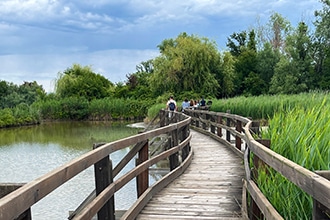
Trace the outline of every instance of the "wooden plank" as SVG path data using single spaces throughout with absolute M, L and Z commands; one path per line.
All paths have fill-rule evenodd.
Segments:
M 241 215 L 242 179 L 244 176 L 244 169 L 241 158 L 232 151 L 215 140 L 202 134 L 191 131 L 193 137 L 191 141 L 191 146 L 194 152 L 193 159 L 189 167 L 181 176 L 176 179 L 161 191 L 152 197 L 150 201 L 141 212 L 137 219 L 231 219 L 241 219 Z

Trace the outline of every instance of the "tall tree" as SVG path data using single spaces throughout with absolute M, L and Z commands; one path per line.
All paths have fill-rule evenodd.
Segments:
M 275 67 L 279 61 L 281 55 L 279 51 L 275 49 L 273 49 L 270 43 L 265 43 L 263 49 L 258 52 L 257 57 L 257 64 L 256 68 L 257 74 L 258 72 L 263 83 L 264 88 L 264 92 L 262 93 L 268 93 L 269 91 L 271 80 L 274 74 Z
M 291 35 L 287 37 L 286 42 L 285 55 L 287 56 L 282 56 L 278 66 L 275 70 L 275 73 L 271 83 L 271 87 L 270 89 L 272 93 L 294 93 L 305 92 L 312 88 L 313 82 L 312 62 L 311 53 L 311 40 L 308 34 L 308 27 L 304 22 L 300 22 L 295 32 Z
M 229 50 L 232 55 L 237 57 L 238 56 L 241 54 L 243 48 L 244 49 L 246 47 L 247 39 L 247 35 L 246 31 L 243 31 L 239 33 L 234 32 L 227 40 L 228 40 L 227 44 L 226 44 L 229 49 Z
M 313 55 L 315 63 L 315 71 L 318 77 L 319 85 L 321 89 L 330 90 L 330 46 L 329 48 L 330 42 L 330 0 L 320 0 L 323 4 L 323 9 L 315 12 L 316 20 L 314 24 L 316 28 L 315 32 L 314 51 Z
M 293 29 L 290 22 L 281 15 L 281 14 L 277 13 L 273 13 L 270 17 L 268 22 L 265 26 L 261 25 L 258 28 L 256 32 L 258 33 L 258 42 L 259 42 L 263 45 L 267 43 L 271 44 L 273 49 L 275 50 L 279 50 L 280 52 L 284 52 L 285 44 L 285 40 L 287 36 L 291 33 Z
M 217 74 L 217 79 L 220 85 L 219 94 L 218 93 L 218 98 L 227 98 L 233 96 L 234 96 L 235 86 L 234 87 L 235 69 L 235 65 L 234 67 L 235 61 L 235 57 L 229 52 L 224 52 L 222 56 L 221 74 Z
M 211 41 L 206 38 L 202 38 L 192 35 L 187 35 L 186 33 L 181 33 L 176 39 L 165 40 L 158 46 L 160 49 L 160 55 L 154 59 L 154 72 L 150 78 L 150 85 L 155 97 L 165 93 L 172 92 L 179 94 L 185 91 L 191 91 L 198 94 L 213 96 L 216 96 L 218 91 L 219 85 L 215 77 L 216 73 L 212 71 L 219 69 L 215 67 L 221 62 L 219 51 L 217 50 L 215 42 Z
M 254 30 L 250 30 L 248 34 L 244 31 L 238 34 L 236 33 L 232 34 L 231 37 L 233 40 L 229 39 L 228 40 L 227 46 L 229 46 L 230 52 L 235 58 L 235 65 L 234 63 L 235 71 L 235 94 L 238 95 L 244 94 L 249 95 L 256 95 L 261 94 L 262 90 L 261 91 L 262 87 L 259 83 L 263 81 L 258 79 L 260 78 L 256 70 L 257 62 L 256 35 Z M 252 89 L 251 83 L 255 81 L 258 85 Z M 236 40 L 236 44 L 235 45 L 234 40 Z

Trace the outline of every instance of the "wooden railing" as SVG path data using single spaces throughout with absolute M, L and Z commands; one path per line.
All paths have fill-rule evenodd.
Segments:
M 221 142 L 235 151 L 244 161 L 246 175 L 243 181 L 242 214 L 247 219 L 274 219 L 283 219 L 261 192 L 257 185 L 251 177 L 251 171 L 249 163 L 250 159 L 250 152 L 253 152 L 255 158 L 258 158 L 285 177 L 308 194 L 313 197 L 314 201 L 313 214 L 313 219 L 329 219 L 330 211 L 330 181 L 326 179 L 330 177 L 330 171 L 312 172 L 274 152 L 267 147 L 268 140 L 256 140 L 253 136 L 259 132 L 258 128 L 252 120 L 241 116 L 227 113 L 218 113 L 209 111 L 193 110 L 185 110 L 185 114 L 191 116 L 192 120 L 192 125 L 198 130 L 211 136 Z M 253 200 L 248 204 L 247 195 Z
M 95 145 L 93 150 L 50 172 L 41 177 L 26 184 L 0 199 L 0 220 L 6 220 L 15 219 L 22 215 L 33 205 L 60 186 L 81 172 L 94 164 L 96 188 L 94 197 L 92 196 L 71 215 L 70 219 L 91 219 L 97 214 L 99 219 L 115 219 L 114 195 L 117 191 L 134 178 L 136 178 L 137 186 L 137 199 L 133 206 L 121 217 L 124 219 L 134 219 L 153 194 L 157 192 L 182 173 L 189 164 L 192 158 L 192 154 L 189 143 L 191 136 L 189 133 L 190 117 L 179 113 L 174 113 L 170 119 L 166 111 L 161 111 L 158 119 L 161 126 L 155 127 L 151 130 L 146 130 L 137 135 L 109 143 Z M 162 160 L 169 160 L 170 168 L 170 172 L 151 186 L 149 186 L 148 176 L 150 167 Z M 112 165 L 109 159 L 110 154 L 116 151 L 130 146 L 134 146 L 113 170 Z M 153 157 L 149 157 L 149 150 L 151 143 L 155 138 L 161 139 L 166 138 L 165 150 Z M 114 180 L 114 179 L 130 160 L 137 157 L 136 167 Z M 25 215 L 20 219 L 31 219 L 31 215 Z

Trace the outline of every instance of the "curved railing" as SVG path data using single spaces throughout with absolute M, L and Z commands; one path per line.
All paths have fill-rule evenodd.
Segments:
M 160 111 L 160 117 L 156 120 L 161 127 L 154 127 L 134 136 L 113 142 L 99 145 L 95 145 L 95 149 L 39 178 L 24 185 L 15 191 L 0 199 L 0 220 L 15 219 L 44 197 L 52 192 L 67 181 L 94 164 L 96 183 L 95 195 L 90 198 L 71 215 L 70 219 L 90 219 L 97 214 L 100 219 L 115 219 L 114 197 L 117 191 L 135 177 L 137 181 L 137 189 L 138 197 L 135 203 L 123 214 L 122 219 L 134 219 L 151 197 L 183 172 L 192 159 L 192 153 L 189 143 L 191 136 L 189 132 L 190 123 L 196 129 L 211 136 L 232 149 L 244 160 L 246 175 L 243 181 L 242 211 L 243 217 L 253 219 L 262 215 L 267 219 L 283 219 L 263 195 L 251 177 L 251 171 L 249 163 L 251 152 L 256 156 L 314 198 L 313 219 L 327 219 L 325 212 L 329 214 L 330 204 L 330 181 L 318 174 L 308 170 L 272 151 L 265 146 L 264 141 L 256 140 L 253 134 L 259 131 L 252 120 L 234 114 L 195 110 L 185 110 L 185 114 L 175 112 L 170 118 L 167 111 Z M 164 159 L 169 160 L 170 172 L 151 186 L 148 185 L 148 171 L 151 166 Z M 128 154 L 112 169 L 109 154 L 129 146 L 133 146 Z M 155 139 L 165 140 L 165 150 L 154 156 L 150 157 L 148 153 L 151 144 L 156 143 Z M 137 156 L 137 166 L 121 176 L 117 176 L 128 162 Z M 248 204 L 247 194 L 252 200 Z M 253 213 L 247 212 L 254 209 Z M 327 171 L 325 175 L 330 176 Z M 247 209 L 248 205 L 252 208 Z M 117 177 L 116 181 L 112 179 Z
M 154 127 L 139 134 L 127 138 L 112 142 L 98 145 L 91 151 L 52 171 L 22 186 L 4 197 L 0 201 L 0 220 L 7 220 L 19 218 L 22 219 L 31 219 L 31 213 L 22 217 L 30 207 L 62 185 L 70 179 L 94 164 L 96 187 L 95 197 L 93 196 L 71 215 L 69 219 L 91 219 L 97 214 L 99 219 L 115 219 L 114 197 L 116 192 L 131 180 L 136 177 L 138 198 L 136 203 L 123 215 L 122 219 L 132 219 L 137 215 L 139 211 L 152 195 L 157 192 L 182 173 L 189 164 L 192 157 L 192 153 L 189 144 L 191 137 L 189 133 L 190 117 L 180 113 L 176 113 L 170 118 L 166 117 L 166 111 L 160 111 L 159 123 L 163 127 Z M 148 171 L 151 166 L 164 159 L 168 159 L 170 164 L 170 172 L 151 186 L 148 185 Z M 108 156 L 115 151 L 132 146 L 132 148 L 117 166 L 113 169 Z M 165 150 L 156 155 L 149 158 L 149 150 L 152 140 L 166 138 L 165 146 Z M 138 157 L 136 167 L 119 177 L 114 181 L 113 179 L 126 165 L 131 159 Z
M 262 215 L 267 219 L 283 219 L 261 192 L 251 177 L 250 160 L 250 152 L 253 152 L 254 156 L 271 167 L 308 194 L 314 198 L 313 213 L 313 219 L 328 219 L 330 214 L 330 181 L 323 177 L 330 178 L 330 171 L 321 171 L 317 173 L 308 170 L 271 150 L 266 146 L 268 141 L 264 140 L 257 140 L 253 137 L 259 131 L 256 123 L 249 119 L 241 116 L 227 113 L 220 113 L 208 111 L 194 110 L 185 110 L 185 114 L 189 115 L 192 119 L 192 123 L 196 129 L 213 137 L 232 149 L 244 160 L 244 164 L 246 175 L 243 184 L 242 213 L 245 218 L 256 219 L 262 219 Z M 254 210 L 248 214 L 246 190 L 252 199 L 249 210 Z M 225 138 L 222 138 L 224 131 L 226 134 Z

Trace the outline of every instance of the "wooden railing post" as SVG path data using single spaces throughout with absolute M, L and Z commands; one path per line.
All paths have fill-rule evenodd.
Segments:
M 215 134 L 215 127 L 212 123 L 210 126 L 210 130 L 212 134 Z M 214 115 L 210 115 L 210 120 L 211 122 L 215 122 L 216 120 L 215 121 L 215 116 Z
M 169 156 L 170 167 L 170 171 L 174 170 L 177 166 L 178 168 L 179 162 L 179 154 L 178 152 Z M 171 133 L 170 149 L 171 148 L 178 145 L 178 137 L 177 130 L 173 130 Z
M 240 137 L 236 135 L 235 138 L 235 145 L 237 149 L 241 150 L 241 147 L 242 141 Z M 238 120 L 236 120 L 236 131 L 240 133 L 242 132 L 242 122 Z
M 202 122 L 202 128 L 205 130 L 207 130 L 207 124 L 204 122 Z M 206 113 L 203 112 L 202 115 L 203 120 L 207 120 L 207 116 Z
M 226 130 L 226 139 L 230 144 L 231 139 L 230 136 L 231 134 L 229 130 Z M 226 119 L 226 126 L 229 127 L 230 127 L 230 120 L 231 120 L 228 116 Z M 230 110 L 227 110 L 227 113 L 230 114 Z
M 148 169 L 143 172 L 139 174 L 136 178 L 137 192 L 137 196 L 138 198 L 148 189 L 149 185 L 149 169 Z M 138 165 L 148 160 L 149 155 L 148 150 L 149 152 L 149 144 L 147 140 L 146 143 L 144 145 L 138 153 L 138 157 L 136 160 L 136 165 Z
M 165 110 L 160 110 L 159 115 L 160 119 L 160 123 L 159 121 L 160 124 L 160 127 L 164 127 L 166 124 L 166 114 Z
M 112 163 L 108 156 L 107 156 L 102 159 L 96 163 L 94 165 L 95 180 L 96 190 L 96 196 L 100 194 L 103 190 L 113 182 L 112 167 Z M 115 220 L 115 211 L 114 196 L 112 196 L 99 211 L 97 214 L 99 220 L 100 219 L 104 219 Z M 96 149 L 96 148 L 101 146 L 104 144 L 94 144 L 92 149 Z
M 264 217 L 261 211 L 254 200 L 252 200 L 250 204 L 250 220 L 256 220 L 263 219 Z M 254 168 L 252 174 L 252 179 L 257 185 L 256 181 L 258 177 L 258 171 L 259 167 L 264 166 L 265 166 L 265 164 L 261 159 L 260 161 L 259 157 L 254 154 L 253 159 L 253 164 Z M 270 140 L 255 140 L 257 141 L 268 148 L 270 148 L 271 143 Z
M 187 146 L 186 144 L 186 146 L 182 148 L 182 161 L 184 161 L 187 157 L 188 156 L 190 151 L 190 147 L 189 142 Z M 189 133 L 189 125 L 186 126 L 185 125 L 182 131 L 182 135 L 184 141 L 187 137 L 188 137 Z
M 252 132 L 258 136 L 259 138 L 260 134 L 260 122 L 258 121 L 252 121 L 252 125 L 251 128 Z
M 222 137 L 222 129 L 219 125 L 219 127 L 217 127 L 217 135 L 220 137 Z M 217 118 L 217 122 L 218 124 L 222 124 L 222 116 L 218 116 Z
M 14 184 L 8 183 L 4 183 L 0 184 L 0 198 L 1 198 L 14 191 L 20 187 L 24 185 L 25 184 L 18 184 L 12 183 Z M 26 211 L 19 215 L 16 219 L 23 220 L 30 220 L 32 219 L 31 214 L 31 208 L 28 208 Z
M 199 114 L 195 111 L 193 111 L 193 114 L 196 119 L 195 125 L 198 129 L 199 125 Z
M 317 200 L 313 199 L 313 220 L 329 220 L 330 213 L 330 209 L 329 209 L 319 202 Z M 324 170 L 320 171 L 316 171 L 314 172 L 321 176 L 329 180 L 330 180 L 330 171 L 328 170 Z

